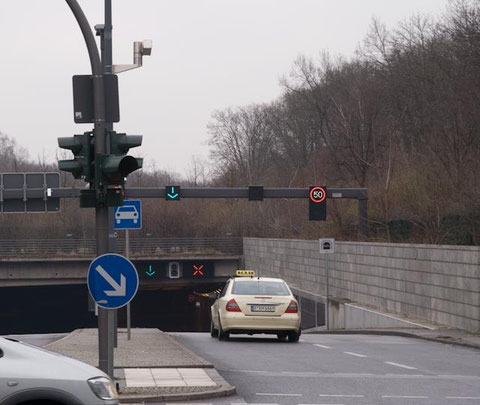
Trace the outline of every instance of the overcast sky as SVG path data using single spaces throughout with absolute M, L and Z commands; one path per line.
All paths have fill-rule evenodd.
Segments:
M 278 80 L 289 72 L 295 59 L 300 55 L 316 57 L 322 49 L 351 58 L 366 33 L 374 16 L 390 27 L 416 13 L 440 15 L 444 10 L 448 0 L 113 0 L 114 64 L 132 63 L 133 40 L 153 39 L 153 55 L 144 58 L 144 67 L 119 74 L 121 120 L 115 127 L 117 131 L 143 135 L 143 147 L 131 154 L 146 157 L 145 166 L 186 174 L 193 154 L 208 158 L 208 138 L 206 127 L 213 111 L 224 108 L 271 101 L 282 92 Z M 92 125 L 74 124 L 71 77 L 76 74 L 91 74 L 87 52 L 79 29 L 65 0 L 0 0 L 0 131 L 16 139 L 19 145 L 25 147 L 33 160 L 44 154 L 50 162 L 56 160 L 57 138 L 87 131 Z M 103 0 L 79 0 L 92 26 L 103 22 Z

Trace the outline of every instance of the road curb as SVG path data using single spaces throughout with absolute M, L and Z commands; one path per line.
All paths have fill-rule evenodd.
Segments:
M 120 403 L 140 403 L 147 402 L 170 401 L 189 401 L 225 397 L 236 394 L 236 387 L 230 385 L 213 367 L 206 370 L 208 375 L 220 386 L 216 389 L 210 389 L 203 391 L 184 393 L 161 394 L 153 395 L 124 395 L 120 394 Z
M 480 350 L 480 344 L 459 341 L 452 337 L 448 337 L 444 338 L 438 337 L 423 336 L 419 334 L 415 334 L 414 332 L 397 331 L 389 330 L 361 330 L 351 329 L 349 330 L 342 330 L 322 331 L 318 331 L 312 332 L 309 334 L 342 334 L 375 335 L 400 336 L 401 337 L 416 338 L 424 340 L 464 347 Z
M 141 403 L 148 402 L 171 401 L 189 401 L 225 397 L 230 396 L 236 394 L 236 388 L 232 386 L 228 386 L 219 390 L 214 390 L 198 392 L 188 393 L 168 394 L 148 396 L 119 396 L 120 403 Z

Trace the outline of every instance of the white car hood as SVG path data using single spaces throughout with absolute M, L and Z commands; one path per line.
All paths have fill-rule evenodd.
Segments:
M 69 380 L 86 380 L 93 377 L 106 376 L 102 371 L 94 367 L 74 359 L 55 353 L 21 342 L 15 342 L 0 337 L 0 348 L 3 353 L 3 357 L 0 357 L 0 379 L 19 378 L 37 378 L 40 376 L 46 379 Z

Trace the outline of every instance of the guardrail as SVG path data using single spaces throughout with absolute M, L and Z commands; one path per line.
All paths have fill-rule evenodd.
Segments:
M 130 257 L 134 258 L 149 257 L 168 257 L 213 256 L 239 256 L 243 254 L 243 238 L 238 238 L 230 237 L 226 238 L 130 238 Z M 0 240 L 0 259 L 24 258 L 92 258 L 96 256 L 96 242 L 92 239 L 50 239 L 46 240 L 30 239 L 23 240 Z M 125 239 L 118 238 L 116 242 L 116 253 L 125 254 Z

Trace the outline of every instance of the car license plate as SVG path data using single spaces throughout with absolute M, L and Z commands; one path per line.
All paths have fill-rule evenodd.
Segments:
M 258 305 L 252 305 L 251 307 L 251 311 L 254 312 L 275 312 L 275 308 L 274 306 Z

